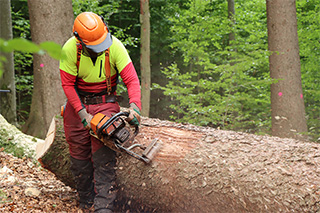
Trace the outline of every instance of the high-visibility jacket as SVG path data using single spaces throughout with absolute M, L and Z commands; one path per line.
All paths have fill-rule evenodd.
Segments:
M 66 58 L 60 60 L 60 71 L 62 86 L 69 102 L 77 112 L 84 108 L 79 96 L 79 93 L 83 92 L 88 93 L 100 93 L 107 90 L 105 67 L 105 53 L 98 56 L 95 62 L 88 56 L 86 56 L 82 50 L 79 65 L 79 70 L 77 67 L 77 40 L 75 37 L 71 37 L 64 45 L 62 49 L 66 56 Z M 111 78 L 111 87 L 114 89 L 117 83 L 118 75 L 120 75 L 127 88 L 130 103 L 135 103 L 141 110 L 141 93 L 139 80 L 135 69 L 124 45 L 116 37 L 112 36 L 113 43 L 109 48 L 109 55 Z

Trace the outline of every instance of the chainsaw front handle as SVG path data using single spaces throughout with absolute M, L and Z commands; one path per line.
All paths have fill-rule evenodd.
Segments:
M 120 112 L 114 115 L 115 117 L 120 116 L 130 117 L 129 116 L 130 113 L 126 111 L 124 112 Z M 136 136 L 139 132 L 139 126 L 135 126 L 134 136 L 135 135 Z
M 103 125 L 100 129 L 103 129 L 104 128 L 115 121 L 117 119 L 122 116 L 128 117 L 130 113 L 125 111 L 124 112 L 120 111 L 122 112 L 119 112 L 115 114 L 104 124 Z M 139 132 L 139 126 L 135 126 L 135 128 L 134 135 L 136 136 Z

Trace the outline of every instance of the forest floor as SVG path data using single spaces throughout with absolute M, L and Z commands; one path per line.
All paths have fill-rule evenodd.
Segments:
M 74 212 L 78 213 L 83 212 L 77 208 L 77 194 L 75 190 L 66 185 L 56 178 L 54 174 L 44 169 L 35 163 L 30 159 L 26 158 L 21 159 L 13 156 L 13 155 L 5 153 L 3 149 L 0 152 L 0 212 L 59 212 Z M 117 203 L 116 206 L 116 212 L 141 212 L 141 210 L 133 210 L 128 208 L 128 206 Z

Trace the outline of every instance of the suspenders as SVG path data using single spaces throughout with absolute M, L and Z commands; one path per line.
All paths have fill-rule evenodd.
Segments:
M 111 71 L 109 57 L 109 47 L 105 52 L 105 66 L 106 76 L 107 92 L 108 94 L 111 93 L 112 90 L 111 85 Z
M 109 58 L 109 47 L 105 52 L 105 72 L 106 76 L 107 92 L 109 95 L 112 91 L 111 82 L 111 70 Z M 76 65 L 78 70 L 79 70 L 80 58 L 81 58 L 82 44 L 78 42 L 77 43 L 77 61 Z

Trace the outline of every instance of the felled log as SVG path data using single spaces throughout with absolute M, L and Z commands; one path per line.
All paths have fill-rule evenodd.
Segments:
M 160 151 L 150 164 L 146 164 L 126 154 L 122 154 L 118 157 L 117 174 L 117 179 L 119 187 L 119 198 L 140 203 L 161 212 L 277 212 L 282 211 L 287 212 L 291 211 L 300 212 L 316 212 L 320 210 L 320 144 L 276 137 L 262 136 L 230 131 L 226 131 L 179 124 L 155 119 L 143 118 L 141 128 L 136 140 L 142 144 L 148 144 L 152 139 L 157 138 L 161 140 L 162 146 Z M 63 165 L 59 169 L 66 169 L 66 160 L 59 160 Z M 56 137 L 61 140 L 62 131 L 56 131 Z M 57 146 L 62 150 L 66 147 Z M 62 124 L 56 121 L 56 125 Z M 44 167 L 46 163 L 42 160 Z M 55 129 L 60 129 L 59 125 Z
M 11 152 L 10 150 L 6 150 L 6 147 L 9 147 L 11 143 L 13 148 L 14 147 L 16 148 L 14 149 L 19 149 L 23 150 L 23 153 L 20 153 L 26 157 L 30 157 L 34 158 L 35 156 L 35 148 L 37 144 L 43 142 L 43 140 L 29 135 L 27 135 L 22 132 L 15 126 L 7 122 L 7 121 L 0 113 L 0 148 L 4 148 L 4 151 L 12 153 Z
M 55 116 L 52 120 L 47 133 L 46 137 L 44 141 L 37 144 L 36 149 L 36 158 L 40 163 L 42 167 L 54 173 L 56 177 L 60 180 L 66 185 L 75 188 L 75 184 L 74 179 L 70 170 L 70 155 L 68 149 L 68 145 L 65 139 L 64 131 L 63 126 L 63 120 L 61 116 Z

